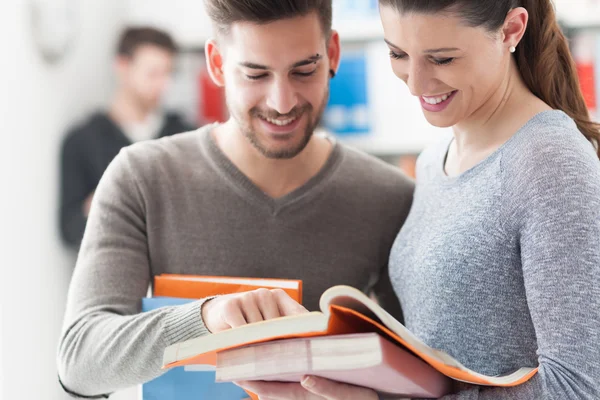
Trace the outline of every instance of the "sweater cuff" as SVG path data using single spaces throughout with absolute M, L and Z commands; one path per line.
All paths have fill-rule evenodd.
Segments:
M 165 319 L 165 337 L 168 346 L 191 339 L 210 334 L 210 332 L 205 325 L 201 313 L 202 305 L 215 297 L 208 297 L 189 304 L 173 307 L 167 315 Z

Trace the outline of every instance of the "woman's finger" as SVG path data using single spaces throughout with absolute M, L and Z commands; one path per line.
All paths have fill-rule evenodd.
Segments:
M 373 390 L 342 383 L 332 381 L 322 378 L 310 376 L 303 377 L 301 384 L 306 390 L 327 400 L 344 400 L 348 399 L 357 400 L 378 400 L 378 395 Z
M 265 382 L 263 381 L 241 381 L 234 383 L 237 385 L 248 391 L 253 393 L 259 396 L 260 400 L 324 400 L 324 397 L 311 393 L 303 388 L 300 384 L 296 383 Z

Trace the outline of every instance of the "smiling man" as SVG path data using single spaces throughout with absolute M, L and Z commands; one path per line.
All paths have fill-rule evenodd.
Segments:
M 404 222 L 412 202 L 413 183 L 397 169 L 371 157 L 341 145 L 332 138 L 314 133 L 328 101 L 329 81 L 338 67 L 340 56 L 340 36 L 331 29 L 332 0 L 206 0 L 206 8 L 215 25 L 215 39 L 206 44 L 207 61 L 214 82 L 225 87 L 230 119 L 225 123 L 155 141 L 139 143 L 124 149 L 109 167 L 96 192 L 70 290 L 58 358 L 59 374 L 65 389 L 80 396 L 97 396 L 160 376 L 163 350 L 169 345 L 222 329 L 219 320 L 233 305 L 221 300 L 205 301 L 140 314 L 140 302 L 155 274 L 167 273 L 303 279 L 305 307 L 316 311 L 320 294 L 335 284 L 346 284 L 374 294 L 383 306 L 399 318 L 399 307 L 387 274 L 388 256 L 395 237 Z M 274 316 L 262 308 L 261 297 L 242 302 L 237 324 Z

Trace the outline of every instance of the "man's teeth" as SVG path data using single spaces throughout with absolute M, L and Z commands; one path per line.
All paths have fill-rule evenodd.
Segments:
M 296 117 L 292 118 L 291 118 L 283 120 L 266 118 L 265 119 L 269 122 L 275 125 L 281 126 L 285 126 L 290 124 L 294 122 L 296 119 Z
M 426 103 L 431 104 L 433 105 L 438 104 L 448 99 L 452 92 L 451 92 L 438 97 L 428 97 L 422 96 L 423 99 Z

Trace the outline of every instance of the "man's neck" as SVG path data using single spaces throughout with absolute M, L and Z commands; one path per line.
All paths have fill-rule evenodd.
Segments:
M 143 107 L 129 94 L 124 90 L 119 90 L 115 95 L 111 104 L 109 111 L 111 118 L 120 125 L 126 125 L 138 123 L 145 121 L 146 119 L 153 110 Z
M 330 156 L 333 146 L 327 138 L 313 135 L 306 147 L 296 157 L 289 159 L 275 159 L 267 158 L 255 148 L 243 134 L 233 119 L 215 128 L 211 133 L 218 146 L 236 167 L 267 195 L 275 199 L 280 198 L 296 190 L 305 184 L 323 168 Z

